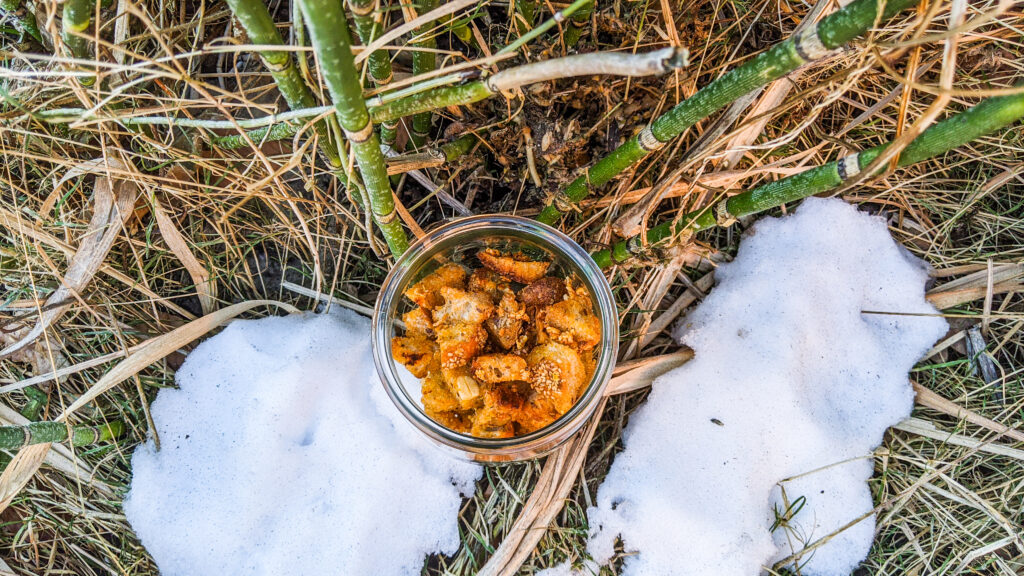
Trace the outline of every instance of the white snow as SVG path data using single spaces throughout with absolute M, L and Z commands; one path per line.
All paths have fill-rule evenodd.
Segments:
M 607 562 L 617 538 L 634 554 L 625 559 L 623 575 L 756 575 L 765 567 L 867 515 L 874 505 L 866 481 L 873 472 L 872 450 L 879 445 L 887 428 L 910 414 L 914 397 L 906 374 L 947 328 L 945 321 L 937 316 L 866 314 L 870 311 L 935 314 L 923 297 L 927 268 L 892 240 L 882 219 L 864 214 L 838 200 L 808 199 L 791 217 L 762 219 L 742 242 L 736 260 L 717 271 L 718 286 L 677 331 L 676 337 L 696 350 L 695 360 L 658 379 L 647 402 L 632 415 L 623 436 L 625 448 L 615 460 L 588 515 L 591 528 L 588 550 L 597 561 Z M 848 575 L 870 551 L 875 519 L 869 515 L 801 559 L 803 575 Z M 770 532 L 775 510 L 785 511 L 784 501 L 805 503 L 786 528 Z
M 151 408 L 163 448 L 158 453 L 151 442 L 139 447 L 133 457 L 133 481 L 123 507 L 128 519 L 165 576 L 223 576 L 231 574 L 373 574 L 378 575 L 419 574 L 428 553 L 453 553 L 458 547 L 457 515 L 464 494 L 471 492 L 482 468 L 449 458 L 422 438 L 401 416 L 384 393 L 374 371 L 369 344 L 369 321 L 341 310 L 328 315 L 306 315 L 235 322 L 192 352 L 178 373 L 178 389 L 162 390 Z

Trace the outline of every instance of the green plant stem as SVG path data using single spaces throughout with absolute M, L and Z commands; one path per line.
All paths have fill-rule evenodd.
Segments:
M 314 107 L 318 103 L 303 79 L 290 52 L 282 50 L 266 50 L 259 53 L 262 62 L 269 71 L 290 109 L 294 110 Z M 227 0 L 228 5 L 246 32 L 252 44 L 274 46 L 284 46 L 284 42 L 263 0 Z M 321 149 L 337 173 L 342 163 L 337 147 L 332 139 L 327 122 L 320 120 L 313 127 L 318 135 Z M 258 134 L 253 134 L 252 142 L 261 142 Z M 240 138 L 243 146 L 248 144 L 244 138 Z
M 544 208 L 537 219 L 549 225 L 555 224 L 564 212 L 589 195 L 592 188 L 601 186 L 695 124 L 744 95 L 781 77 L 805 63 L 813 60 L 816 54 L 809 54 L 808 47 L 813 43 L 800 39 L 808 37 L 798 34 L 774 46 L 755 58 L 723 75 L 652 122 L 649 129 L 654 141 L 648 139 L 646 146 L 641 138 L 642 133 L 635 136 L 596 163 L 555 197 L 554 202 Z M 830 50 L 840 47 L 871 27 L 878 17 L 877 10 L 878 0 L 855 0 L 844 8 L 824 18 L 816 25 L 805 29 L 806 34 L 817 37 L 824 48 Z M 915 0 L 887 0 L 881 18 L 886 19 L 915 4 Z
M 392 123 L 405 116 L 436 110 L 444 107 L 469 104 L 485 99 L 493 95 L 483 81 L 474 81 L 462 84 L 443 86 L 396 99 L 384 101 L 386 94 L 368 101 L 369 107 L 373 122 L 379 124 Z M 246 133 L 246 135 L 234 134 L 212 139 L 212 143 L 222 148 L 229 149 L 244 147 L 247 143 L 246 137 L 255 141 L 271 141 L 287 138 L 295 134 L 302 126 L 302 122 L 290 121 L 285 123 L 261 127 Z M 507 53 L 513 51 L 552 28 L 557 22 L 557 18 L 551 18 L 501 50 L 497 54 Z M 577 0 L 560 12 L 562 19 L 591 4 L 594 0 Z M 309 115 L 318 115 L 330 110 L 326 107 L 308 109 Z M 182 121 L 181 126 L 188 125 Z
M 22 389 L 23 394 L 29 399 L 21 411 L 22 416 L 31 421 L 36 421 L 40 419 L 40 415 L 42 410 L 48 401 L 48 396 L 35 386 L 29 386 Z
M 440 151 L 444 156 L 446 162 L 452 162 L 470 151 L 480 139 L 476 134 L 471 133 L 462 136 L 451 142 L 444 144 L 440 147 Z
M 44 43 L 42 37 L 35 20 L 34 16 L 26 7 L 22 5 L 22 0 L 0 0 L 0 17 L 12 23 L 12 24 L 22 36 L 26 35 L 30 37 L 40 44 Z
M 352 13 L 357 33 L 363 45 L 368 45 L 378 37 L 383 27 L 381 19 L 374 16 L 374 0 L 348 0 L 348 4 Z M 386 87 L 393 79 L 393 72 L 390 58 L 387 52 L 383 50 L 373 51 L 368 57 L 367 61 L 370 77 L 377 88 Z M 393 146 L 397 136 L 397 121 L 379 125 L 381 142 L 389 146 Z
M 582 35 L 583 31 L 593 12 L 594 4 L 589 4 L 571 16 L 564 31 L 564 41 L 567 48 L 572 48 L 577 44 Z
M 792 201 L 833 190 L 852 178 L 851 162 L 856 162 L 856 172 L 863 171 L 890 145 L 885 144 L 836 161 L 822 165 L 739 194 L 724 200 L 724 214 L 719 214 L 717 209 L 706 208 L 686 214 L 674 221 L 664 222 L 647 230 L 646 246 L 729 223 L 735 218 L 750 216 Z M 1024 93 L 990 98 L 963 112 L 932 125 L 906 147 L 899 156 L 898 166 L 908 166 L 952 150 L 980 137 L 1005 127 L 1024 117 Z M 602 268 L 627 261 L 644 250 L 645 244 L 637 237 L 616 243 L 612 248 L 595 252 L 591 255 Z
M 79 59 L 89 59 L 89 42 L 86 36 L 89 30 L 95 5 L 92 0 L 66 0 L 63 6 L 61 25 L 61 39 L 72 57 Z M 84 86 L 92 86 L 95 82 L 95 76 L 84 76 L 79 78 L 79 82 Z
M 0 427 L 0 449 L 7 450 L 18 449 L 28 445 L 58 442 L 62 442 L 68 439 L 68 426 L 62 422 L 34 422 L 24 426 L 6 426 Z M 84 446 L 106 441 L 119 436 L 124 433 L 125 428 L 123 422 L 113 422 L 107 425 L 96 427 L 73 427 L 71 434 L 71 445 L 76 446 Z
M 431 32 L 434 22 L 429 22 L 417 29 L 417 34 L 422 35 L 422 40 L 416 42 L 416 46 L 428 50 L 415 50 L 412 55 L 412 71 L 414 77 L 433 71 L 436 67 L 436 54 L 433 50 L 437 47 L 435 36 Z M 425 111 L 413 115 L 410 138 L 415 148 L 421 148 L 429 135 L 432 124 L 432 111 Z M 424 14 L 438 7 L 438 0 L 419 0 L 416 5 L 420 14 Z
M 339 3 L 331 0 L 299 0 L 315 50 L 320 60 L 322 76 L 336 107 L 338 120 L 351 144 L 369 199 L 371 212 L 393 255 L 400 256 L 408 246 L 407 236 L 396 216 L 396 211 L 379 138 L 374 131 L 363 96 L 351 49 L 352 42 L 344 12 Z

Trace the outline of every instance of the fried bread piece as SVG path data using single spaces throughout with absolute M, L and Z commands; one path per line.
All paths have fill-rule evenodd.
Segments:
M 524 284 L 529 284 L 544 276 L 551 262 L 536 261 L 528 260 L 524 254 L 505 255 L 492 248 L 480 251 L 477 255 L 481 263 L 487 268 L 497 273 L 503 277 Z
M 487 342 L 487 332 L 481 324 L 456 323 L 454 324 L 445 324 L 435 328 L 437 339 L 439 361 L 442 368 L 452 369 L 466 364 L 474 357 L 484 350 Z
M 438 372 L 431 372 L 427 377 L 423 379 L 421 388 L 423 405 L 428 414 L 437 413 L 458 411 L 460 407 L 458 399 L 444 382 Z
M 486 268 L 479 268 L 470 275 L 467 284 L 467 290 L 471 292 L 475 292 L 487 294 L 493 302 L 497 303 L 500 299 L 503 293 L 509 286 L 507 281 L 503 279 L 495 272 Z
M 538 397 L 535 393 L 522 407 L 517 413 L 514 421 L 519 434 L 526 434 L 540 429 L 550 424 L 559 418 L 561 415 L 548 405 L 540 406 L 537 401 Z
M 430 313 L 426 308 L 418 307 L 407 312 L 402 316 L 402 320 L 405 325 L 407 332 L 413 332 L 431 335 L 433 331 L 433 324 Z
M 493 314 L 495 307 L 491 300 L 484 294 L 469 292 L 455 287 L 442 287 L 438 292 L 443 300 L 443 303 L 435 307 L 432 312 L 433 325 L 461 323 L 472 324 L 479 324 L 483 322 Z
M 582 287 L 567 294 L 564 299 L 541 310 L 537 315 L 539 341 L 549 339 L 582 351 L 591 350 L 601 341 L 601 323 L 592 310 L 592 305 L 586 290 Z
M 527 381 L 531 378 L 526 359 L 513 354 L 490 354 L 476 357 L 472 363 L 473 374 L 479 381 L 489 384 L 517 381 Z
M 485 391 L 483 395 L 483 406 L 474 413 L 473 418 L 472 434 L 475 436 L 497 438 L 510 437 L 514 434 L 513 421 L 523 406 L 523 399 L 514 386 L 495 386 Z
M 436 343 L 423 332 L 410 332 L 405 336 L 393 337 L 391 343 L 391 352 L 394 360 L 406 366 L 409 371 L 417 378 L 424 378 L 437 362 L 437 356 L 439 349 Z
M 515 295 L 511 290 L 505 289 L 493 316 L 485 322 L 485 327 L 501 348 L 508 350 L 518 343 L 523 331 L 523 324 L 529 318 L 524 307 L 518 302 Z
M 433 310 L 433 324 L 439 351 L 441 367 L 447 369 L 455 368 L 464 365 L 483 350 L 487 342 L 487 332 L 481 324 L 494 313 L 494 306 L 485 295 L 474 293 L 451 287 L 442 287 L 439 292 L 444 302 Z
M 466 277 L 466 270 L 454 263 L 447 263 L 425 277 L 405 291 L 404 295 L 420 307 L 431 309 L 443 303 L 443 299 L 439 290 L 444 287 L 452 287 L 461 288 L 465 285 Z
M 543 277 L 528 285 L 519 292 L 519 299 L 528 310 L 538 310 L 562 300 L 567 291 L 565 281 L 559 279 L 554 277 Z
M 562 415 L 570 409 L 587 383 L 586 369 L 575 349 L 556 342 L 547 342 L 534 348 L 526 358 L 532 377 L 530 381 L 532 388 L 536 395 L 534 402 L 540 408 L 550 408 Z
M 481 403 L 481 389 L 479 384 L 473 376 L 473 371 L 467 364 L 459 367 L 450 369 L 442 369 L 442 379 L 457 400 L 460 409 L 467 410 L 475 407 Z

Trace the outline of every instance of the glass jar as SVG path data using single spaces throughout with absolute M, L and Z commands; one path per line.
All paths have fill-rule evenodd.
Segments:
M 531 459 L 548 453 L 567 440 L 593 416 L 612 374 L 618 347 L 618 316 L 611 290 L 601 270 L 586 251 L 561 232 L 533 220 L 515 216 L 490 215 L 464 218 L 440 227 L 413 244 L 399 259 L 385 281 L 377 301 L 372 324 L 372 348 L 377 371 L 389 396 L 403 415 L 421 432 L 451 453 L 477 462 L 505 462 Z M 415 305 L 402 296 L 408 288 L 445 263 L 451 262 L 478 267 L 476 253 L 485 248 L 494 248 L 504 252 L 520 251 L 536 259 L 552 260 L 548 273 L 560 277 L 572 277 L 589 291 L 595 314 L 601 323 L 601 341 L 597 348 L 596 368 L 588 385 L 570 410 L 549 425 L 537 431 L 510 438 L 480 438 L 450 430 L 426 415 L 421 404 L 420 383 L 394 361 L 391 352 L 391 338 L 401 333 L 401 316 Z

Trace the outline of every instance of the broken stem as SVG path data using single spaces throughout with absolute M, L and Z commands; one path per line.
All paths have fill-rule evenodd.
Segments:
M 71 431 L 71 445 L 76 446 L 82 446 L 94 444 L 110 440 L 123 434 L 126 426 L 121 422 L 117 421 L 106 425 L 95 427 L 76 427 L 70 428 L 65 422 L 35 422 L 22 426 L 6 426 L 0 427 L 0 450 L 15 450 L 30 445 L 68 441 L 69 427 Z
M 77 59 L 89 59 L 89 44 L 87 36 L 95 6 L 93 0 L 66 0 L 63 6 L 61 25 L 61 40 L 67 48 L 71 56 Z M 84 86 L 92 86 L 95 82 L 95 76 L 81 76 L 78 81 Z

